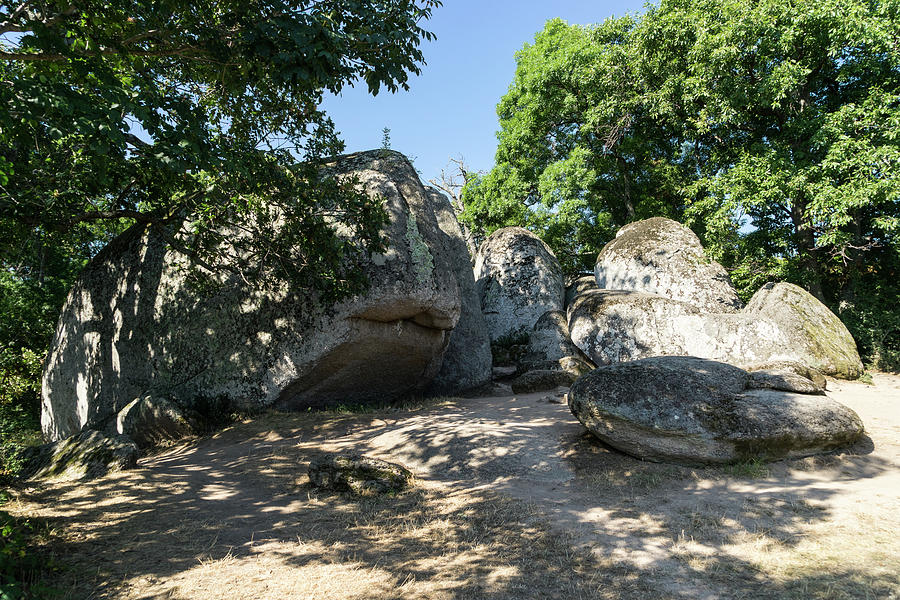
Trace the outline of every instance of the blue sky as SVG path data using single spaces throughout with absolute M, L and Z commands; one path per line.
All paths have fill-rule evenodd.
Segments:
M 437 40 L 422 46 L 427 63 L 421 75 L 410 80 L 410 91 L 393 94 L 383 92 L 374 98 L 368 95 L 365 84 L 346 89 L 341 96 L 326 98 L 324 105 L 346 142 L 348 152 L 381 147 L 383 127 L 390 127 L 392 148 L 412 157 L 424 181 L 436 177 L 452 157 L 463 156 L 471 169 L 488 170 L 493 164 L 498 126 L 495 107 L 511 82 L 515 71 L 514 54 L 540 30 L 548 19 L 558 17 L 574 24 L 600 23 L 608 17 L 643 11 L 644 0 L 591 1 L 587 0 L 444 0 L 444 6 L 437 9 L 425 28 L 437 34 Z

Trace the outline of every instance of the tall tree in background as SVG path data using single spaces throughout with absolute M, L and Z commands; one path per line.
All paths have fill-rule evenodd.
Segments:
M 650 118 L 643 103 L 632 39 L 639 22 L 629 17 L 608 20 L 597 27 L 570 26 L 558 19 L 549 22 L 533 43 L 516 54 L 517 68 L 513 84 L 497 106 L 501 127 L 495 167 L 486 176 L 471 180 L 462 194 L 466 209 L 463 216 L 477 231 L 489 232 L 501 226 L 522 225 L 537 231 L 551 244 L 567 271 L 591 270 L 598 249 L 623 225 L 633 220 L 660 215 L 681 218 L 684 200 L 675 192 L 686 185 L 697 166 L 679 157 L 680 143 L 663 121 Z
M 406 88 L 409 74 L 418 74 L 424 61 L 419 44 L 434 37 L 420 26 L 441 3 L 437 0 L 219 0 L 215 2 L 115 0 L 111 2 L 42 0 L 0 3 L 0 295 L 0 370 L 5 385 L 26 370 L 33 381 L 34 355 L 42 355 L 67 288 L 81 267 L 112 235 L 133 224 L 170 230 L 172 245 L 203 267 L 214 256 L 231 256 L 225 268 L 246 279 L 286 278 L 332 297 L 350 293 L 364 283 L 354 268 L 354 259 L 381 246 L 380 227 L 385 218 L 380 204 L 335 181 L 320 181 L 314 160 L 343 150 L 330 119 L 319 108 L 323 93 L 363 80 L 372 94 Z M 223 226 L 243 235 L 222 237 Z M 276 233 L 271 225 L 277 218 L 286 223 Z M 353 236 L 336 236 L 336 225 Z
M 745 298 L 768 279 L 787 279 L 799 283 L 839 310 L 871 357 L 878 341 L 895 335 L 900 358 L 900 321 L 895 315 L 900 245 L 900 6 L 897 0 L 664 0 L 640 18 L 613 19 L 594 27 L 570 26 L 554 20 L 519 55 L 515 81 L 497 108 L 502 122 L 495 169 L 465 191 L 466 215 L 477 226 L 526 225 L 540 232 L 569 267 L 590 267 L 592 256 L 625 222 L 654 215 L 673 216 L 689 223 L 725 265 Z

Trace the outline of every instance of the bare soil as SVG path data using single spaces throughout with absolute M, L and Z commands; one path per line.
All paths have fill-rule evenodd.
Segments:
M 900 589 L 900 377 L 876 373 L 873 385 L 829 381 L 830 395 L 857 411 L 867 426 L 867 439 L 847 452 L 799 460 L 698 469 L 639 461 L 602 445 L 588 434 L 553 393 L 438 401 L 416 408 L 383 410 L 362 414 L 318 413 L 272 413 L 233 426 L 212 436 L 173 446 L 141 460 L 138 469 L 90 482 L 54 482 L 21 490 L 9 512 L 47 519 L 52 527 L 45 549 L 58 566 L 47 578 L 66 598 L 173 599 L 402 598 L 635 598 L 760 598 L 897 599 Z M 362 500 L 316 492 L 304 476 L 309 460 L 321 452 L 351 449 L 408 466 L 418 477 L 414 491 L 392 497 Z

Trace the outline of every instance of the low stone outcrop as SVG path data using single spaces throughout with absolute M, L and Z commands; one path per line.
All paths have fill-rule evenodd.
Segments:
M 569 387 L 579 376 L 564 370 L 554 370 L 544 369 L 529 371 L 524 373 L 511 382 L 511 386 L 512 392 L 518 394 L 525 394 L 534 392 L 551 390 L 561 387 Z
M 415 482 L 411 472 L 401 465 L 356 454 L 327 454 L 313 459 L 310 463 L 308 473 L 310 483 L 314 487 L 361 496 L 367 496 L 400 492 L 409 488 Z
M 827 380 L 824 374 L 819 370 L 797 362 L 787 361 L 770 361 L 770 362 L 746 364 L 740 366 L 749 372 L 762 372 L 778 374 L 791 374 L 800 376 L 811 381 L 819 389 L 824 391 L 827 387 Z
M 571 387 L 568 398 L 571 411 L 592 433 L 606 443 L 638 458 L 691 465 L 734 462 L 751 459 L 772 460 L 807 456 L 849 446 L 864 434 L 863 424 L 854 411 L 826 397 L 750 388 L 751 375 L 744 370 L 723 363 L 690 357 L 656 357 L 602 367 L 578 379 Z
M 484 317 L 481 311 L 481 300 L 476 291 L 472 266 L 467 243 L 449 199 L 433 188 L 426 188 L 427 197 L 436 217 L 438 226 L 444 235 L 444 252 L 458 285 L 461 305 L 459 320 L 451 332 L 440 370 L 427 389 L 426 395 L 454 395 L 487 385 L 491 379 L 492 358 L 489 338 Z
M 383 402 L 424 391 L 441 369 L 443 355 L 460 315 L 460 286 L 454 273 L 462 260 L 446 256 L 447 236 L 441 229 L 432 204 L 412 165 L 399 153 L 378 151 L 340 156 L 324 167 L 338 177 L 357 177 L 364 192 L 383 198 L 390 221 L 385 230 L 390 245 L 386 254 L 374 256 L 364 267 L 370 283 L 366 293 L 335 305 L 324 305 L 310 292 L 279 285 L 263 288 L 244 283 L 239 277 L 223 278 L 221 285 L 205 287 L 190 286 L 184 257 L 170 248 L 164 230 L 137 225 L 113 241 L 86 268 L 74 286 L 63 309 L 44 372 L 42 396 L 42 426 L 46 436 L 55 440 L 108 423 L 127 402 L 147 394 L 164 397 L 187 411 L 214 404 L 225 410 L 253 411 L 272 405 L 289 410 L 345 403 Z M 478 380 L 464 365 L 457 372 L 463 380 Z M 449 386 L 453 377 L 450 373 L 443 383 Z
M 177 406 L 165 399 L 151 396 L 145 396 L 136 399 L 126 405 L 116 416 L 116 431 L 120 434 L 127 436 L 141 449 L 148 448 L 163 442 L 176 440 L 193 435 L 195 430 L 183 413 Z
M 474 272 L 482 309 L 491 342 L 529 332 L 540 317 L 547 311 L 562 310 L 564 293 L 562 270 L 557 259 L 548 246 L 534 234 L 522 228 L 508 227 L 496 231 L 483 242 L 476 257 Z
M 20 474 L 23 478 L 78 479 L 94 479 L 116 471 L 134 468 L 139 455 L 138 448 L 132 440 L 123 435 L 109 435 L 93 430 L 88 430 L 74 436 L 52 443 L 26 449 L 22 455 L 23 467 Z
M 637 291 L 660 295 L 690 304 L 705 312 L 727 313 L 741 310 L 742 304 L 732 286 L 727 273 L 721 265 L 706 256 L 698 238 L 689 228 L 673 220 L 657 217 L 628 224 L 618 231 L 615 239 L 609 242 L 599 253 L 595 267 L 596 286 L 601 289 Z

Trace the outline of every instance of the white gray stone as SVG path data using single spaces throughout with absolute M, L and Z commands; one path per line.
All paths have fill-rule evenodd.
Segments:
M 459 321 L 450 333 L 449 344 L 444 354 L 440 370 L 427 389 L 427 395 L 453 395 L 469 391 L 488 384 L 491 380 L 492 358 L 488 333 L 477 292 L 467 243 L 449 199 L 434 188 L 426 187 L 426 197 L 434 211 L 439 228 L 444 235 L 444 254 L 447 258 L 459 287 L 459 293 L 461 305 Z
M 742 313 L 704 314 L 692 305 L 657 295 L 638 292 L 602 290 L 589 291 L 578 296 L 568 311 L 569 330 L 573 341 L 598 366 L 656 356 L 695 356 L 741 366 L 777 362 L 797 363 L 833 376 L 848 378 L 856 377 L 863 371 L 852 338 L 837 318 L 805 291 L 789 284 L 779 284 L 781 292 L 775 295 L 763 288 Z M 788 293 L 791 301 L 777 300 Z
M 742 304 L 732 286 L 727 273 L 721 265 L 706 256 L 698 238 L 689 228 L 673 220 L 657 217 L 628 224 L 619 230 L 615 239 L 609 242 L 599 253 L 595 267 L 596 284 L 601 289 L 639 291 L 660 295 L 690 304 L 705 312 L 725 313 L 740 311 Z
M 700 317 L 699 310 L 692 305 L 657 295 L 640 292 L 604 290 L 583 291 L 568 308 L 568 324 L 572 341 L 598 366 L 606 365 L 654 356 L 688 354 L 686 332 L 679 329 L 675 324 L 684 317 Z
M 562 270 L 558 261 L 549 246 L 532 233 L 522 228 L 508 227 L 496 231 L 487 238 L 479 249 L 475 263 L 475 274 L 476 284 L 481 300 L 481 306 L 491 341 L 494 342 L 502 338 L 530 332 L 539 317 L 548 311 L 562 310 L 564 294 Z
M 187 281 L 184 257 L 168 248 L 165 236 L 155 229 L 136 226 L 113 241 L 85 269 L 67 298 L 45 367 L 42 395 L 42 426 L 46 437 L 56 440 L 109 421 L 128 402 L 147 393 L 167 398 L 183 409 L 198 409 L 212 404 L 249 412 L 273 405 L 286 410 L 346 403 L 382 402 L 422 392 L 439 371 L 450 333 L 460 316 L 460 286 L 455 277 L 453 262 L 441 251 L 445 237 L 414 167 L 399 153 L 376 151 L 338 157 L 326 167 L 339 176 L 357 176 L 365 193 L 382 197 L 391 220 L 386 231 L 390 247 L 386 253 L 375 257 L 364 267 L 371 283 L 366 293 L 334 305 L 323 305 L 312 293 L 282 285 L 261 289 L 234 277 L 221 286 L 198 288 Z
M 837 377 L 851 379 L 859 377 L 864 370 L 855 342 L 846 327 L 834 313 L 818 300 L 800 287 L 789 283 L 768 283 L 755 293 L 742 314 L 776 324 L 790 342 L 792 358 L 788 359 Z

